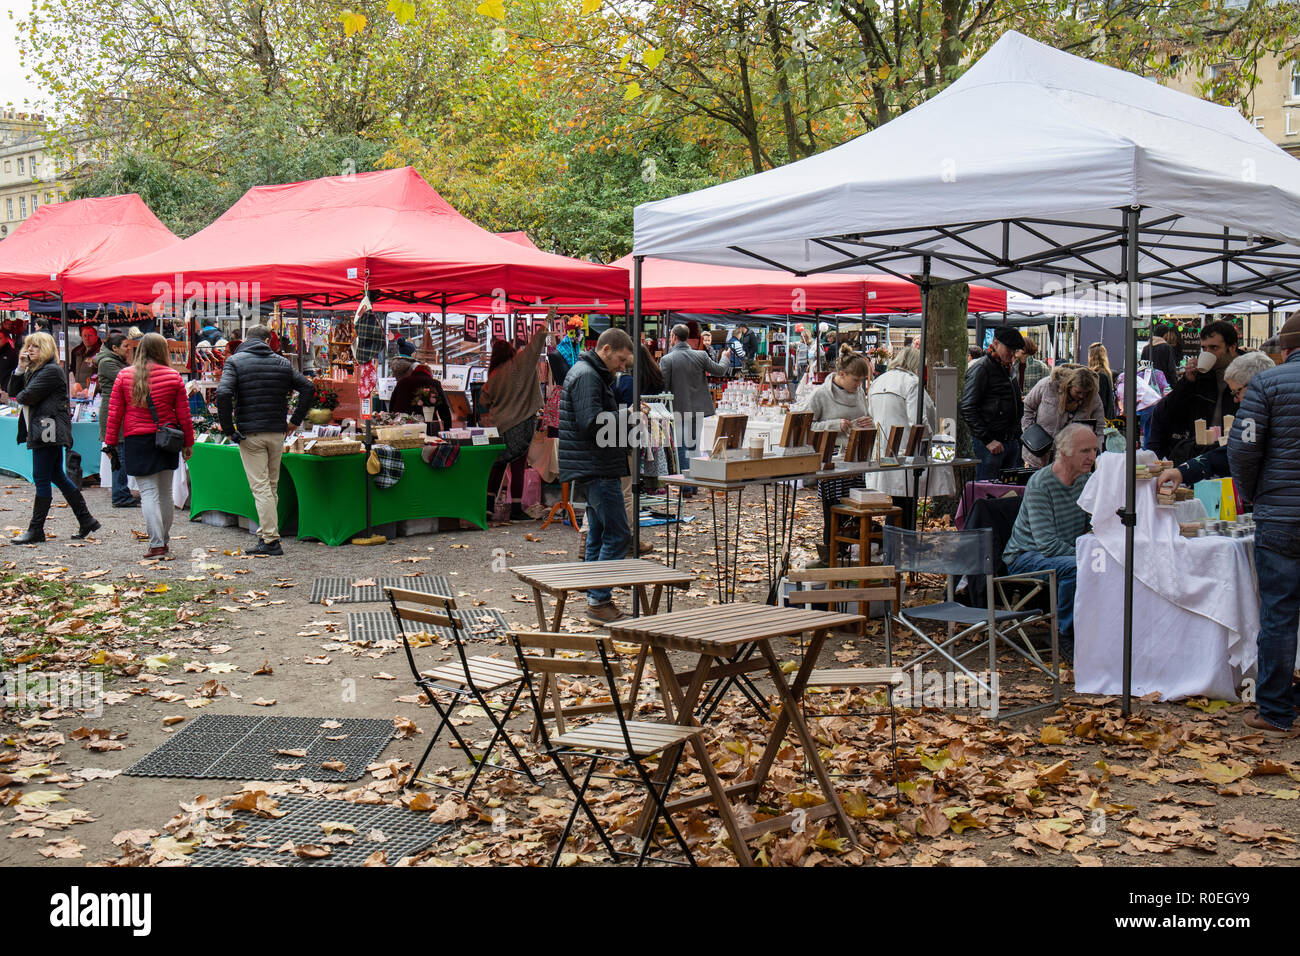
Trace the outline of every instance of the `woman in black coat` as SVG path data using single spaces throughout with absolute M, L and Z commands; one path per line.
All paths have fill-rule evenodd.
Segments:
M 37 332 L 26 338 L 8 390 L 22 407 L 16 441 L 25 443 L 32 452 L 35 493 L 33 513 L 26 532 L 10 540 L 14 544 L 36 543 L 45 541 L 44 524 L 52 503 L 52 485 L 59 487 L 78 521 L 79 529 L 71 538 L 82 539 L 101 527 L 100 523 L 91 515 L 79 487 L 65 474 L 63 466 L 64 448 L 72 446 L 71 423 L 67 377 L 58 362 L 55 343 L 52 335 Z

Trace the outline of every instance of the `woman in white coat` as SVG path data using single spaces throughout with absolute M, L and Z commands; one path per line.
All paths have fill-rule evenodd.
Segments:
M 871 385 L 868 395 L 869 413 L 877 429 L 876 458 L 885 456 L 890 427 L 915 424 L 920 365 L 920 350 L 909 346 L 899 350 L 890 361 L 886 372 Z M 892 495 L 896 506 L 903 507 L 916 480 L 914 470 L 900 468 L 865 476 L 866 486 L 871 489 Z M 955 478 L 951 467 L 934 467 L 922 475 L 916 497 L 923 497 L 956 494 Z M 937 410 L 928 392 L 925 396 L 925 420 L 927 437 L 938 431 Z

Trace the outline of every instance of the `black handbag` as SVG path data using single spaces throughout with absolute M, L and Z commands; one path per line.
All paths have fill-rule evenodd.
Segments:
M 1051 449 L 1054 441 L 1053 436 L 1040 425 L 1036 423 L 1023 431 L 1021 438 L 1022 446 L 1032 454 L 1041 457 Z
M 179 428 L 173 425 L 160 423 L 151 394 L 147 396 L 149 410 L 156 427 L 155 438 L 155 445 L 159 450 L 173 454 L 179 453 L 184 447 L 185 433 Z

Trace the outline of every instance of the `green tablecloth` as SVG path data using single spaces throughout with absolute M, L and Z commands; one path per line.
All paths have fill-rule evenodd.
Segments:
M 364 469 L 364 455 L 324 457 L 308 455 L 285 455 L 284 468 L 291 475 L 298 494 L 298 537 L 320 540 L 333 546 L 344 543 L 365 530 L 365 482 L 371 482 L 372 527 L 404 520 L 444 517 L 462 519 L 486 529 L 486 497 L 489 472 L 505 445 L 463 446 L 457 461 L 451 468 L 432 469 L 422 461 L 420 448 L 401 450 L 405 465 L 403 476 L 391 489 L 377 489 Z
M 243 516 L 257 522 L 257 514 L 254 499 L 245 474 L 237 445 L 222 445 L 202 443 L 194 444 L 192 456 L 187 464 L 190 484 L 190 514 L 191 520 L 207 510 Z M 292 527 L 297 511 L 297 499 L 292 478 L 284 467 L 282 461 L 278 487 L 278 519 L 281 532 Z
M 378 526 L 398 521 L 442 517 L 462 519 L 486 529 L 486 496 L 489 473 L 504 445 L 464 446 L 455 465 L 445 469 L 432 469 L 420 458 L 420 449 L 403 449 L 404 475 L 391 489 L 378 489 L 365 471 L 363 454 L 328 457 L 291 454 L 282 457 L 279 502 L 281 529 L 296 516 L 299 539 L 316 539 L 331 545 L 341 545 L 365 530 L 365 482 L 371 482 L 372 525 Z M 236 445 L 196 445 L 190 463 L 191 517 L 209 509 L 257 518 Z
M 23 444 L 18 444 L 16 440 L 18 424 L 17 416 L 0 417 L 0 470 L 17 475 L 30 483 L 32 479 L 32 464 L 31 451 Z M 73 449 L 81 455 L 83 475 L 99 474 L 102 445 L 99 438 L 99 426 L 97 422 L 72 423 Z

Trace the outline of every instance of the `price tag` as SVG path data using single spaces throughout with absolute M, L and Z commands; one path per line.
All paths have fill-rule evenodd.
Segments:
M 366 397 L 360 400 L 360 418 L 363 422 L 371 419 L 371 408 L 372 400 L 370 397 Z
M 485 435 L 474 435 L 472 438 L 473 445 L 485 445 L 489 443 L 489 438 Z

